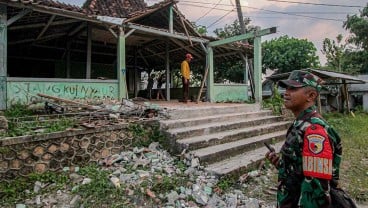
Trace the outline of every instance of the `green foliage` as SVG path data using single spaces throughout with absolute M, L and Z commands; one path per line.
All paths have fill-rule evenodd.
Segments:
M 262 104 L 263 108 L 268 108 L 272 109 L 273 113 L 277 115 L 280 115 L 282 111 L 281 112 L 284 103 L 283 99 L 281 96 L 281 95 L 278 90 L 276 85 L 274 85 L 273 92 L 273 94 L 271 98 L 263 100 Z
M 191 22 L 196 31 L 201 35 L 206 35 L 208 31 L 207 32 L 207 27 L 202 25 L 196 25 L 195 22 Z
M 263 58 L 263 67 L 262 69 L 264 74 L 266 69 L 278 69 L 280 73 L 289 72 L 306 68 L 315 67 L 319 67 L 319 60 L 316 54 L 317 49 L 312 43 L 305 39 L 301 39 L 291 38 L 287 36 L 283 36 L 278 38 L 263 42 L 262 44 Z
M 166 176 L 167 175 L 163 176 L 161 180 L 156 180 L 152 185 L 152 186 L 151 190 L 156 193 L 167 193 L 171 191 L 171 190 L 175 190 L 179 187 L 185 185 L 186 180 L 182 180 L 184 179 L 180 177 L 174 177 Z
M 215 83 L 223 83 L 227 81 L 238 83 L 244 83 L 244 65 L 240 59 L 235 61 L 234 60 L 224 61 L 223 59 L 215 60 L 215 66 L 214 73 Z M 225 28 L 217 28 L 214 32 L 218 37 L 222 38 L 226 38 L 236 36 L 241 34 L 241 29 L 239 21 L 235 20 L 232 24 L 223 26 Z M 255 26 L 250 25 L 250 19 L 245 17 L 244 21 L 246 32 L 253 30 Z M 246 40 L 252 45 L 253 40 Z
M 75 121 L 71 118 L 62 118 L 54 120 L 46 121 L 41 121 L 37 120 L 37 117 L 34 117 L 36 120 L 23 122 L 17 119 L 13 120 L 10 120 L 8 124 L 9 128 L 7 132 L 4 136 L 12 137 L 26 135 L 33 135 L 38 134 L 34 131 L 39 129 L 43 129 L 45 130 L 41 133 L 48 133 L 52 132 L 63 131 L 75 125 Z
M 367 28 L 368 22 L 368 4 L 363 8 L 365 9 L 361 10 L 359 15 L 355 14 L 350 16 L 350 15 L 347 16 L 347 20 L 344 23 L 344 28 L 350 31 L 350 32 L 354 34 L 348 38 L 350 39 L 348 39 L 350 43 L 353 43 L 358 46 L 364 48 L 362 49 L 368 50 L 368 36 L 367 38 L 368 30 L 368 26 Z
M 78 194 L 82 197 L 81 204 L 85 207 L 113 207 L 111 206 L 118 207 L 117 204 L 123 205 L 127 204 L 128 200 L 125 196 L 125 190 L 122 186 L 120 189 L 115 188 L 109 181 L 109 176 L 110 172 L 100 169 L 96 166 L 92 165 L 80 169 L 80 174 L 91 179 L 91 182 L 87 184 L 81 185 L 74 190 L 74 194 Z
M 218 182 L 217 181 L 216 187 L 220 189 L 224 192 L 228 191 L 228 190 L 236 184 L 236 180 L 234 175 L 226 175 L 222 177 L 221 177 Z
M 356 65 L 361 63 L 360 72 L 368 73 L 368 35 L 367 37 L 368 31 L 368 4 L 362 9 L 364 10 L 361 10 L 359 15 L 355 14 L 350 16 L 350 15 L 347 16 L 347 20 L 344 23 L 344 28 L 353 34 L 349 36 L 348 41 L 350 43 L 354 44 L 358 47 L 357 48 L 351 51 L 355 58 L 354 58 L 352 58 L 352 62 Z M 355 62 L 356 60 L 355 59 L 361 60 L 359 61 L 361 62 Z
M 218 28 L 213 31 L 218 37 L 222 38 L 226 38 L 236 36 L 242 34 L 241 31 L 241 27 L 239 21 L 240 20 L 235 20 L 232 24 L 228 25 L 227 23 L 224 27 L 225 28 Z M 254 26 L 249 25 L 251 21 L 249 18 L 244 18 L 244 22 L 246 31 L 247 32 L 255 28 Z
M 366 148 L 368 144 L 366 126 L 368 126 L 368 114 L 356 112 L 355 117 L 351 115 L 347 116 L 343 114 L 333 113 L 324 115 L 324 117 L 337 131 L 342 139 L 343 151 L 342 163 L 340 173 L 340 183 L 344 189 L 346 189 L 357 201 L 368 201 L 368 158 L 366 152 Z
M 41 174 L 37 173 L 33 173 L 29 175 L 29 179 L 32 181 L 39 181 L 43 183 L 55 183 L 56 187 L 56 188 L 60 188 L 66 184 L 69 180 L 68 176 L 64 173 L 58 173 L 49 171 Z
M 131 133 L 134 139 L 133 142 L 133 146 L 138 147 L 142 146 L 147 147 L 153 142 L 158 142 L 165 147 L 168 145 L 166 137 L 162 134 L 160 130 L 158 125 L 147 125 L 143 126 L 142 124 L 129 124 L 128 129 Z
M 6 110 L 5 113 L 4 113 L 7 118 L 21 117 L 28 116 L 32 115 L 32 112 L 29 108 L 28 110 L 28 106 L 20 103 L 16 103 Z
M 236 61 L 226 62 L 218 60 L 215 60 L 215 66 L 214 73 L 215 83 L 222 83 L 226 81 L 227 80 L 237 83 L 243 83 L 244 81 L 244 67 L 243 63 L 239 60 L 240 61 Z
M 176 167 L 182 172 L 183 172 L 187 169 L 187 165 L 181 160 L 176 160 L 175 163 Z
M 352 55 L 357 53 L 353 52 L 352 52 L 348 49 L 348 45 L 346 42 L 342 42 L 343 37 L 340 33 L 336 38 L 336 40 L 337 41 L 326 38 L 323 42 L 323 47 L 322 52 L 326 57 L 327 59 L 326 68 L 333 71 L 343 72 L 354 73 L 358 71 L 361 67 L 361 63 L 357 64 L 356 60 L 355 62 Z
M 19 177 L 11 181 L 0 181 L 0 204 L 7 205 L 14 205 L 14 203 L 19 202 L 27 198 L 30 198 L 36 194 L 32 192 L 26 192 L 26 190 L 33 190 L 34 184 L 37 180 L 45 184 L 55 184 L 55 186 L 48 186 L 42 189 L 44 193 L 49 191 L 58 189 L 66 185 L 69 181 L 68 176 L 63 173 L 50 172 L 46 172 L 41 174 L 35 174 L 37 173 L 32 174 L 27 178 Z

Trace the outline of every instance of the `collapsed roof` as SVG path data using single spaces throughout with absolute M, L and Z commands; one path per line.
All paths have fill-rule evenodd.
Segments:
M 92 28 L 92 51 L 93 61 L 97 63 L 112 64 L 116 62 L 117 38 L 119 31 L 119 25 L 123 25 L 125 29 L 125 34 L 131 33 L 126 39 L 126 52 L 127 66 L 136 66 L 142 68 L 154 68 L 164 67 L 166 60 L 165 51 L 168 46 L 169 60 L 172 65 L 180 63 L 188 52 L 193 54 L 195 58 L 193 64 L 205 65 L 206 54 L 203 43 L 191 41 L 195 38 L 208 42 L 217 38 L 203 37 L 197 33 L 191 24 L 178 9 L 175 5 L 175 1 L 164 1 L 148 7 L 143 0 L 87 0 L 82 7 L 71 5 L 50 0 L 0 0 L 0 4 L 7 4 L 7 14 L 9 22 L 8 27 L 8 57 L 15 59 L 23 58 L 36 59 L 42 59 L 52 61 L 59 61 L 65 59 L 66 50 L 71 50 L 73 54 L 72 59 L 78 62 L 85 62 L 89 27 Z M 248 58 L 252 56 L 252 50 L 243 46 L 237 47 L 232 44 L 213 48 L 216 59 L 239 60 L 239 53 L 248 54 Z M 173 36 L 161 35 L 168 33 L 170 15 L 167 8 L 174 4 Z

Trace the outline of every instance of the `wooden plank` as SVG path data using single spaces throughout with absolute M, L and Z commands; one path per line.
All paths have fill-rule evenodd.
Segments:
M 90 110 L 98 110 L 102 108 L 98 106 L 94 106 L 78 102 L 75 101 L 62 98 L 55 97 L 53 96 L 40 93 L 36 94 L 41 97 L 47 98 L 50 99 L 57 101 L 59 101 L 63 102 L 77 105 Z

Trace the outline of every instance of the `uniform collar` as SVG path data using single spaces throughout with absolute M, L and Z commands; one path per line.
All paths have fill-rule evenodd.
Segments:
M 316 106 L 314 105 L 310 107 L 301 112 L 297 117 L 296 120 L 301 120 L 304 116 L 305 118 L 305 115 L 309 114 L 316 111 Z

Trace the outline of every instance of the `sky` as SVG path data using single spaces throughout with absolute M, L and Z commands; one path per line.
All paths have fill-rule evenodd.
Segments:
M 325 56 L 321 52 L 323 40 L 326 38 L 335 39 L 338 34 L 343 34 L 344 38 L 348 37 L 349 33 L 343 27 L 343 23 L 346 19 L 347 15 L 359 14 L 359 10 L 362 10 L 367 4 L 367 0 L 356 0 L 352 1 L 346 0 L 240 0 L 242 8 L 243 17 L 249 17 L 251 20 L 251 25 L 259 26 L 263 29 L 277 26 L 277 33 L 262 37 L 263 41 L 279 37 L 285 35 L 296 38 L 309 40 L 317 47 L 317 54 L 320 58 L 321 65 L 325 65 L 326 60 Z M 213 31 L 217 28 L 222 28 L 227 24 L 231 24 L 238 18 L 235 5 L 235 0 L 179 0 L 178 7 L 187 19 L 199 25 L 207 26 L 208 35 L 214 35 Z M 62 2 L 81 6 L 85 0 L 58 0 Z M 159 2 L 159 0 L 144 0 L 150 5 Z

